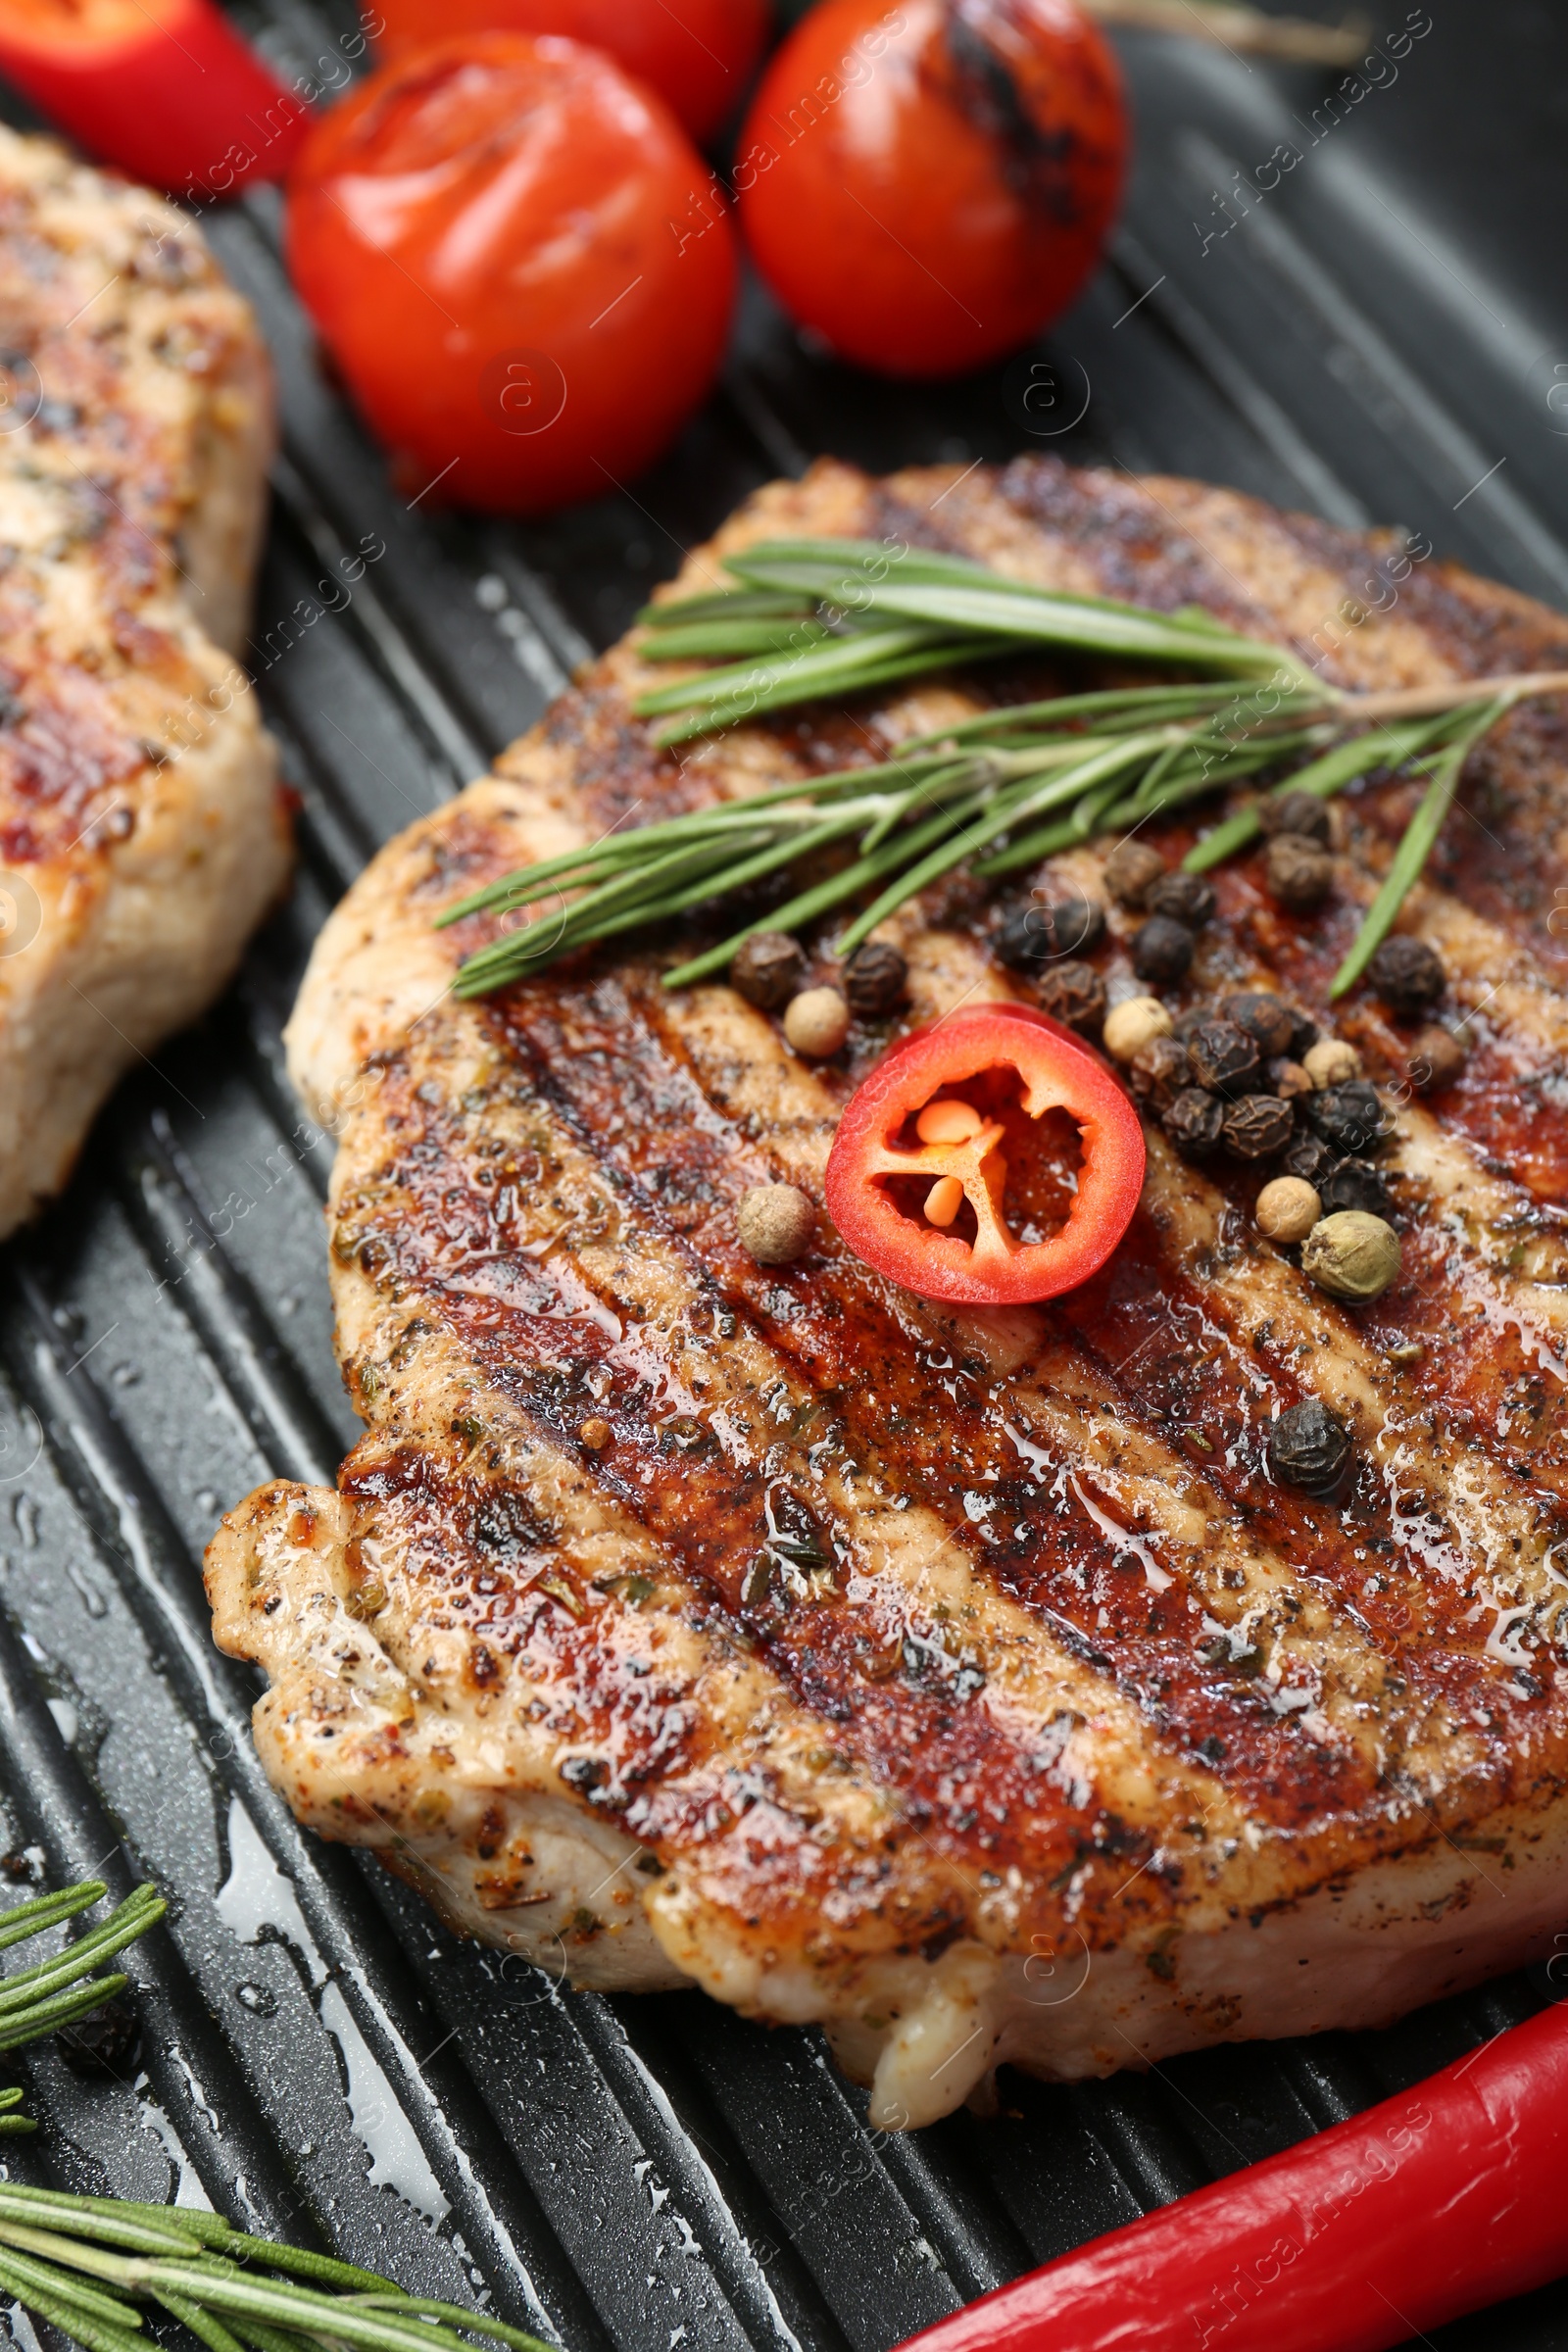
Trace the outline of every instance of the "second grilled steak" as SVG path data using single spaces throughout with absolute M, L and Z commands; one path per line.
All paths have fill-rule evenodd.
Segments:
M 1477 1029 L 1467 1072 L 1435 1111 L 1401 1094 L 1390 1170 L 1408 1217 L 1404 1277 L 1368 1311 L 1336 1306 L 1253 1230 L 1241 1188 L 1178 1158 L 1155 1127 L 1140 1216 L 1100 1278 L 1050 1307 L 972 1314 L 934 1308 L 882 1282 L 833 1236 L 793 1267 L 758 1267 L 736 1240 L 745 1188 L 783 1178 L 816 1199 L 840 1104 L 901 1028 L 1027 986 L 994 958 L 984 903 L 959 889 L 890 926 L 911 966 L 907 1013 L 856 1027 L 842 1066 L 803 1064 L 770 1018 L 722 986 L 662 993 L 655 956 L 548 974 L 486 1005 L 444 994 L 466 938 L 429 923 L 480 881 L 612 824 L 856 757 L 970 706 L 935 685 L 887 711 L 739 733 L 678 763 L 654 752 L 628 705 L 648 676 L 633 638 L 611 653 L 489 778 L 383 852 L 322 934 L 290 1035 L 301 1093 L 340 1126 L 331 1259 L 345 1376 L 369 1428 L 332 1492 L 274 1484 L 231 1514 L 208 1555 L 218 1640 L 270 1673 L 256 1733 L 268 1769 L 304 1821 L 380 1851 L 457 1924 L 601 1986 L 696 1982 L 758 2017 L 824 2021 L 882 2125 L 924 2122 L 960 2101 L 1001 2059 L 1073 2078 L 1217 2039 L 1369 2024 L 1550 1945 L 1568 1886 L 1568 1459 L 1563 1437 L 1568 1253 L 1555 1210 L 1568 1159 L 1568 947 L 1549 928 L 1564 806 L 1562 718 L 1521 713 L 1484 757 L 1490 802 L 1412 907 Z M 1342 682 L 1393 684 L 1568 661 L 1568 624 L 1507 593 L 1229 494 L 1023 462 L 1000 474 L 930 470 L 878 483 L 837 465 L 759 495 L 685 575 L 710 585 L 725 544 L 785 532 L 889 535 L 954 547 L 1034 579 L 1180 607 L 1296 641 Z M 1330 912 L 1284 917 L 1250 861 L 1227 868 L 1181 1004 L 1253 985 L 1315 1007 L 1398 830 L 1403 785 L 1359 803 Z M 1318 1398 L 1350 1430 L 1354 1474 L 1331 1501 L 1271 1479 L 1267 1444 L 1278 1413 Z M 1348 1022 L 1375 1072 L 1396 1076 L 1408 1042 L 1369 997 Z M 1097 968 L 1125 981 L 1135 916 L 1111 907 Z M 1101 854 L 1056 868 L 1099 901 Z

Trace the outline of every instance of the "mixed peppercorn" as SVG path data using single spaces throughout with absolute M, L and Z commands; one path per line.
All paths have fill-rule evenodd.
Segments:
M 1044 1009 L 1102 1047 L 1120 1066 L 1131 1095 L 1183 1157 L 1197 1162 L 1223 1155 L 1256 1169 L 1262 1180 L 1254 1210 L 1258 1230 L 1279 1248 L 1300 1249 L 1302 1269 L 1325 1293 L 1359 1303 L 1377 1298 L 1398 1274 L 1400 1258 L 1395 1204 L 1376 1159 L 1392 1122 L 1354 1049 L 1276 994 L 1254 989 L 1221 996 L 1174 1014 L 1153 991 L 1184 981 L 1216 901 L 1206 878 L 1170 869 L 1152 844 L 1131 838 L 1113 848 L 1102 868 L 1107 897 L 1138 921 L 1127 944 L 1134 970 L 1149 992 L 1110 1004 L 1103 975 L 1084 959 L 1104 937 L 1105 909 L 1077 889 L 1036 898 L 1004 914 L 995 940 L 1001 960 L 1030 977 Z M 1265 803 L 1264 879 L 1276 901 L 1298 913 L 1321 905 L 1333 886 L 1330 813 L 1320 800 L 1291 792 Z M 1442 960 L 1426 943 L 1403 935 L 1386 941 L 1369 966 L 1368 982 L 1396 1020 L 1416 1021 L 1433 1010 L 1446 988 Z M 1407 1067 L 1418 1092 L 1450 1084 L 1464 1065 L 1465 1046 L 1452 1032 L 1433 1023 L 1415 1037 Z

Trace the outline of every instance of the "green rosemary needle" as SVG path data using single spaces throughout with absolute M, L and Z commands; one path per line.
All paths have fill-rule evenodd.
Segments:
M 405 2293 L 382 2276 L 334 2258 L 240 2232 L 214 2213 L 70 2194 L 0 2180 L 0 2287 L 92 2352 L 144 2352 L 149 2340 L 139 2304 L 154 2302 L 187 2327 L 213 2352 L 321 2352 L 322 2343 L 366 2352 L 469 2352 L 465 2338 L 480 2337 L 519 2352 L 550 2352 L 537 2338 L 483 2312 Z
M 164 1916 L 166 1905 L 152 1885 L 140 1886 L 102 1922 L 51 1959 L 0 1980 L 0 2051 L 21 2047 L 72 2023 L 102 2005 L 126 1985 L 123 1974 L 93 1978 L 92 1970 L 133 1941 Z M 108 1893 L 103 1882 L 89 1881 L 24 1903 L 0 1915 L 0 1950 L 22 1942 L 88 1909 Z M 22 2121 L 0 2119 L 0 2129 L 26 2129 Z
M 445 911 L 439 923 L 521 909 L 525 920 L 487 942 L 460 965 L 454 991 L 471 999 L 508 986 L 564 955 L 726 899 L 785 867 L 800 870 L 797 894 L 664 974 L 665 987 L 687 986 L 723 968 L 751 931 L 802 929 L 838 906 L 859 903 L 836 946 L 847 956 L 897 907 L 961 863 L 988 883 L 1107 830 L 1127 830 L 1274 767 L 1287 769 L 1272 786 L 1328 798 L 1378 770 L 1429 772 L 1431 784 L 1333 987 L 1338 996 L 1360 975 L 1429 856 L 1452 800 L 1466 754 L 1511 704 L 1530 694 L 1568 691 L 1564 672 L 1354 696 L 1325 685 L 1287 649 L 1240 634 L 1194 608 L 1171 613 L 1012 580 L 963 559 L 868 541 L 777 540 L 724 558 L 734 587 L 647 607 L 642 651 L 649 661 L 713 664 L 646 692 L 634 708 L 663 722 L 654 741 L 673 745 L 798 703 L 883 686 L 922 671 L 1046 648 L 1207 673 L 992 709 L 902 744 L 885 762 L 791 783 L 610 837 L 499 879 Z M 1261 831 L 1261 801 L 1251 801 L 1208 832 L 1185 859 L 1188 871 L 1204 871 L 1247 846 Z

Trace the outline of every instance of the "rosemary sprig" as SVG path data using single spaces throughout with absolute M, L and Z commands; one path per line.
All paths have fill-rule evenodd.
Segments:
M 364 2352 L 468 2352 L 465 2337 L 480 2337 L 518 2352 L 550 2352 L 539 2339 L 481 2311 L 404 2293 L 393 2281 L 354 2264 L 237 2231 L 215 2213 L 57 2192 L 0 2180 L 0 2287 L 92 2352 L 144 2352 L 149 2342 L 140 2304 L 154 2303 L 184 2324 L 212 2352 L 321 2352 L 324 2345 Z
M 1220 675 L 1278 675 L 1282 681 L 1309 681 L 1309 674 L 1290 652 L 1239 634 L 1198 611 L 1167 614 L 1106 599 L 1034 587 L 968 561 L 857 540 L 766 542 L 724 559 L 741 590 L 653 605 L 640 615 L 650 631 L 643 651 L 650 660 L 714 661 L 719 666 L 644 694 L 635 706 L 640 715 L 669 718 L 655 740 L 668 746 L 760 713 L 837 693 L 858 692 L 925 671 L 1044 644 L 1107 657 L 1199 665 Z
M 93 1978 L 91 1972 L 142 1935 L 164 1915 L 167 1906 L 151 1884 L 138 1887 L 102 1922 L 54 1957 L 0 1981 L 0 2051 L 18 2048 L 74 2022 L 122 1990 L 127 1981 L 122 1973 Z M 24 1903 L 0 1915 L 0 1951 L 71 1919 L 98 1902 L 108 1891 L 103 1882 L 89 1881 Z M 24 2119 L 0 2118 L 0 2130 L 31 2129 Z M 20 2101 L 9 2094 L 0 2095 L 0 2106 L 11 2107 Z
M 1014 581 L 965 560 L 866 541 L 772 541 L 724 558 L 737 587 L 648 607 L 646 658 L 715 664 L 642 695 L 636 710 L 666 721 L 655 741 L 671 744 L 807 700 L 880 686 L 923 670 L 1044 647 L 1205 671 L 1204 677 L 1091 692 L 981 711 L 937 735 L 909 737 L 885 762 L 795 782 L 603 840 L 501 878 L 448 909 L 439 923 L 520 908 L 526 917 L 465 959 L 453 985 L 462 998 L 506 987 L 563 955 L 725 899 L 781 868 L 801 871 L 795 896 L 664 975 L 665 987 L 686 986 L 722 968 L 753 930 L 799 930 L 838 906 L 859 902 L 836 947 L 846 956 L 897 907 L 961 863 L 989 882 L 1107 830 L 1125 830 L 1305 755 L 1275 786 L 1328 798 L 1377 770 L 1429 773 L 1430 787 L 1333 987 L 1339 996 L 1360 975 L 1425 862 L 1452 800 L 1465 756 L 1508 707 L 1528 695 L 1568 691 L 1563 672 L 1353 696 L 1325 685 L 1286 649 L 1237 633 L 1197 609 L 1170 613 Z M 1260 832 L 1260 802 L 1251 802 L 1209 832 L 1185 860 L 1200 872 L 1246 847 Z

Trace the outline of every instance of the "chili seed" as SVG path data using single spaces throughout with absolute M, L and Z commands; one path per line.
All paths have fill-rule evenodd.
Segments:
M 1154 915 L 1146 920 L 1135 933 L 1131 944 L 1134 968 L 1143 980 L 1170 982 L 1181 979 L 1190 967 L 1194 952 L 1194 936 L 1184 925 L 1165 915 Z
M 964 1197 L 963 1188 L 958 1178 L 950 1175 L 940 1178 L 932 1185 L 924 1203 L 925 1215 L 930 1223 L 940 1228 L 951 1226 L 956 1216 Z
M 730 984 L 751 1003 L 767 1011 L 779 1009 L 800 990 L 806 971 L 806 957 L 798 942 L 786 933 L 760 931 L 742 943 L 730 966 Z
M 964 1142 L 980 1132 L 985 1123 L 980 1114 L 969 1102 L 960 1100 L 947 1099 L 929 1103 L 922 1108 L 916 1120 L 916 1133 L 921 1141 L 928 1144 L 955 1144 Z
M 1281 1413 L 1271 1425 L 1268 1443 L 1269 1463 L 1276 1479 L 1314 1494 L 1326 1493 L 1340 1481 L 1348 1463 L 1351 1451 L 1350 1434 L 1345 1422 L 1317 1397 L 1309 1397 Z
M 1400 935 L 1383 941 L 1368 964 L 1367 978 L 1378 995 L 1401 1017 L 1414 1017 L 1430 1008 L 1444 994 L 1447 979 L 1440 956 L 1425 941 Z

